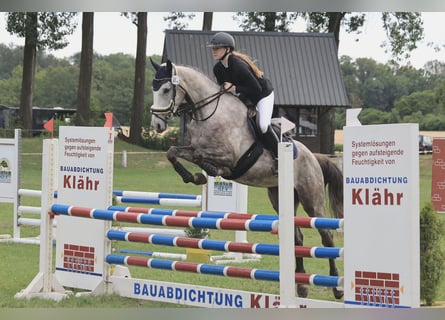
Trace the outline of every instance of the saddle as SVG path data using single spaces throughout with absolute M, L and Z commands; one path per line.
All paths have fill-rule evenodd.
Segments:
M 281 118 L 272 118 L 271 123 L 266 134 L 262 134 L 256 124 L 255 118 L 248 117 L 249 126 L 256 141 L 258 141 L 262 143 L 265 149 L 266 149 L 271 153 L 274 158 L 277 158 L 277 153 L 278 143 L 280 143 L 281 127 Z M 294 142 L 291 136 L 285 133 L 282 138 L 282 142 Z M 297 146 L 293 143 L 293 158 L 296 159 L 298 154 Z
M 273 118 L 270 125 L 268 134 L 262 134 L 257 125 L 254 117 L 247 117 L 249 127 L 254 137 L 255 141 L 247 151 L 241 156 L 236 165 L 232 170 L 232 174 L 228 176 L 223 176 L 224 179 L 230 180 L 234 180 L 240 177 L 252 167 L 264 151 L 264 149 L 268 150 L 272 155 L 272 157 L 277 158 L 277 148 L 281 131 L 281 118 Z M 293 142 L 293 157 L 295 160 L 298 154 L 296 146 Z M 292 138 L 286 135 L 283 135 L 283 141 L 288 142 L 292 142 Z M 270 137 L 265 139 L 265 136 Z M 275 139 L 275 142 L 270 140 Z

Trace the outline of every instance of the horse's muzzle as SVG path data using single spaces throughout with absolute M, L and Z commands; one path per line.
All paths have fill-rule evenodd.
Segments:
M 170 102 L 167 106 L 161 107 L 157 107 L 153 105 L 150 108 L 150 110 L 152 114 L 161 115 L 167 115 L 173 112 L 174 102 L 173 100 L 170 100 Z

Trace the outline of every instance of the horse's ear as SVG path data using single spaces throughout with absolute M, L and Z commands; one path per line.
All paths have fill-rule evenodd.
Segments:
M 170 76 L 171 75 L 173 74 L 172 70 L 173 70 L 172 62 L 169 60 L 167 60 L 167 72 Z
M 158 64 L 154 61 L 153 60 L 150 56 L 150 60 L 152 65 L 156 71 L 160 68 L 160 65 Z

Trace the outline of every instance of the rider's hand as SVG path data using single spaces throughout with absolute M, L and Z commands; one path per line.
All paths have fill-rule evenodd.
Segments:
M 229 82 L 224 82 L 224 89 L 228 92 L 235 94 L 236 92 L 236 86 Z

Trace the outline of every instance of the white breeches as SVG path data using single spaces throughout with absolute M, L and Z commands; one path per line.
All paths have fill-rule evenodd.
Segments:
M 273 111 L 274 103 L 274 92 L 272 91 L 269 95 L 261 99 L 257 104 L 257 112 L 258 110 L 257 119 L 257 124 L 260 129 L 262 133 L 266 133 L 269 125 L 270 125 Z

